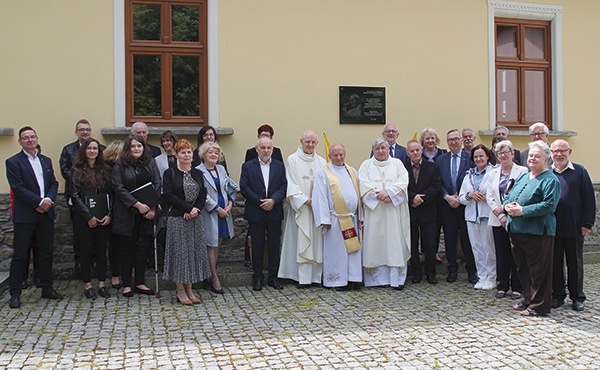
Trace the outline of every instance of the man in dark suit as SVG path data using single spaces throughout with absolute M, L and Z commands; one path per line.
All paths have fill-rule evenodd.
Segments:
M 273 140 L 274 132 L 273 128 L 268 124 L 263 124 L 257 129 L 258 133 L 257 138 L 260 139 L 261 137 L 268 138 Z M 244 163 L 251 160 L 257 158 L 258 155 L 255 147 L 247 149 L 245 156 Z M 284 160 L 280 148 L 274 147 L 273 150 L 272 158 L 279 161 L 284 162 Z
M 38 153 L 36 148 L 38 144 L 38 138 L 34 129 L 27 125 L 19 130 L 19 143 L 23 150 L 5 161 L 8 182 L 14 193 L 14 212 L 13 217 L 14 229 L 13 256 L 11 262 L 9 282 L 10 296 L 9 307 L 18 308 L 21 304 L 20 300 L 26 256 L 31 238 L 34 232 L 37 238 L 40 257 L 40 277 L 42 289 L 42 298 L 59 299 L 64 298 L 52 288 L 52 267 L 55 211 L 53 206 L 57 195 L 58 185 L 54 173 L 51 159 Z
M 390 157 L 400 159 L 403 163 L 408 159 L 405 147 L 397 143 L 396 141 L 399 136 L 399 132 L 396 126 L 397 125 L 389 124 L 384 127 L 382 133 L 382 137 L 385 138 L 389 145 Z M 373 154 L 371 151 L 371 158 Z
M 408 196 L 411 224 L 411 257 L 412 283 L 419 283 L 422 278 L 422 269 L 419 252 L 419 235 L 421 242 L 421 250 L 425 257 L 425 273 L 427 281 L 431 284 L 437 284 L 436 272 L 437 232 L 437 209 L 436 205 L 441 186 L 439 166 L 422 158 L 422 145 L 416 140 L 412 140 L 407 143 L 407 155 L 409 159 L 404 163 L 409 175 Z
M 242 165 L 240 184 L 240 191 L 246 200 L 244 217 L 249 223 L 249 232 L 252 239 L 253 290 L 257 291 L 262 290 L 263 272 L 263 258 L 265 235 L 268 232 L 268 285 L 276 289 L 283 289 L 277 279 L 280 257 L 281 224 L 283 217 L 283 208 L 282 203 L 286 196 L 287 183 L 284 164 L 271 158 L 273 150 L 272 140 L 265 138 L 259 138 L 256 147 L 258 158 L 247 162 Z
M 160 148 L 156 146 L 149 144 L 147 140 L 148 134 L 148 129 L 147 125 L 143 122 L 135 122 L 132 126 L 131 131 L 132 133 L 137 135 L 143 138 L 144 139 L 146 144 L 150 150 L 152 158 L 156 158 L 158 156 L 162 153 Z
M 447 143 L 449 150 L 436 160 L 440 170 L 441 185 L 440 196 L 445 201 L 440 202 L 441 210 L 441 221 L 444 231 L 445 246 L 448 263 L 448 275 L 446 281 L 451 282 L 456 281 L 458 268 L 457 259 L 457 241 L 460 233 L 460 237 L 469 283 L 477 283 L 476 269 L 473 255 L 468 235 L 464 213 L 465 207 L 459 201 L 458 195 L 467 170 L 474 166 L 470 154 L 462 149 L 461 134 L 458 129 L 451 129 L 447 134 Z
M 77 137 L 76 141 L 66 145 L 63 147 L 60 158 L 59 163 L 61 174 L 65 182 L 65 196 L 70 209 L 71 220 L 74 220 L 74 211 L 72 203 L 70 199 L 72 195 L 71 190 L 71 181 L 70 183 L 71 172 L 75 159 L 82 144 L 91 137 L 92 130 L 91 125 L 87 119 L 80 119 L 76 124 L 75 129 L 75 133 Z M 80 251 L 79 239 L 77 233 L 77 229 L 73 226 L 73 248 L 75 260 L 75 269 L 78 274 L 81 270 L 81 266 L 79 261 Z M 106 148 L 102 145 L 101 145 L 102 149 Z

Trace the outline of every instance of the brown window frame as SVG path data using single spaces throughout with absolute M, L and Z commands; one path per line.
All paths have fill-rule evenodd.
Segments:
M 126 125 L 130 126 L 137 121 L 143 121 L 152 126 L 204 126 L 208 121 L 208 96 L 207 17 L 207 0 L 126 0 L 125 5 L 125 35 L 126 111 Z M 161 116 L 134 116 L 133 75 L 133 63 L 134 55 L 161 55 Z M 171 56 L 199 56 L 200 64 L 199 99 L 199 116 L 172 116 L 173 105 L 172 94 L 172 65 Z M 151 40 L 133 40 L 133 4 L 144 4 L 161 5 L 161 40 L 157 41 Z M 171 8 L 174 4 L 187 6 L 192 5 L 199 7 L 199 42 L 194 42 L 171 41 L 172 24 L 171 19 Z
M 518 95 L 518 122 L 498 122 L 498 113 L 500 108 L 498 105 L 498 93 L 496 93 L 496 115 L 495 119 L 496 125 L 503 125 L 511 129 L 516 129 L 520 130 L 527 129 L 529 126 L 538 121 L 526 121 L 526 117 L 525 71 L 530 70 L 537 70 L 545 72 L 544 113 L 546 118 L 543 122 L 552 130 L 552 71 L 551 48 L 551 25 L 549 21 L 541 21 L 524 19 L 499 18 L 498 16 L 495 20 L 494 37 L 495 73 L 497 77 L 498 69 L 511 69 L 517 71 Z M 517 27 L 517 58 L 499 57 L 497 53 L 498 26 L 508 26 Z M 525 28 L 538 28 L 544 30 L 544 58 L 537 59 L 525 57 Z

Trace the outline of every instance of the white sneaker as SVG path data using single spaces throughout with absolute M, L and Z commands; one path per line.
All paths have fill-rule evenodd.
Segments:
M 491 290 L 496 288 L 496 282 L 494 281 L 484 281 L 480 289 L 485 290 Z
M 474 286 L 474 289 L 483 289 L 482 287 L 484 283 L 484 281 L 480 279 Z

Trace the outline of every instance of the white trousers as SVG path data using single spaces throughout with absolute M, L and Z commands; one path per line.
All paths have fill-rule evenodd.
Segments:
M 495 282 L 497 277 L 496 272 L 496 258 L 492 227 L 488 225 L 487 220 L 478 224 L 476 223 L 467 221 L 467 229 L 472 248 L 473 253 L 478 276 L 479 276 L 480 280 Z

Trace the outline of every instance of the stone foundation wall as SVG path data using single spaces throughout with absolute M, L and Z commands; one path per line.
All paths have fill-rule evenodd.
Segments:
M 72 231 L 69 211 L 64 195 L 60 194 L 56 203 L 57 215 L 55 226 L 54 270 L 56 278 L 71 278 L 73 274 L 74 259 Z M 248 221 L 243 220 L 244 200 L 239 194 L 233 210 L 235 238 L 225 239 L 218 258 L 220 262 L 237 262 L 244 261 L 244 252 Z M 10 194 L 0 194 L 0 271 L 9 271 L 10 263 L 13 252 L 13 227 L 10 216 Z M 600 213 L 596 214 L 596 225 L 590 234 L 586 236 L 584 248 L 585 252 L 600 252 Z M 597 209 L 600 210 L 598 195 L 600 191 L 600 184 L 594 184 L 595 189 Z

